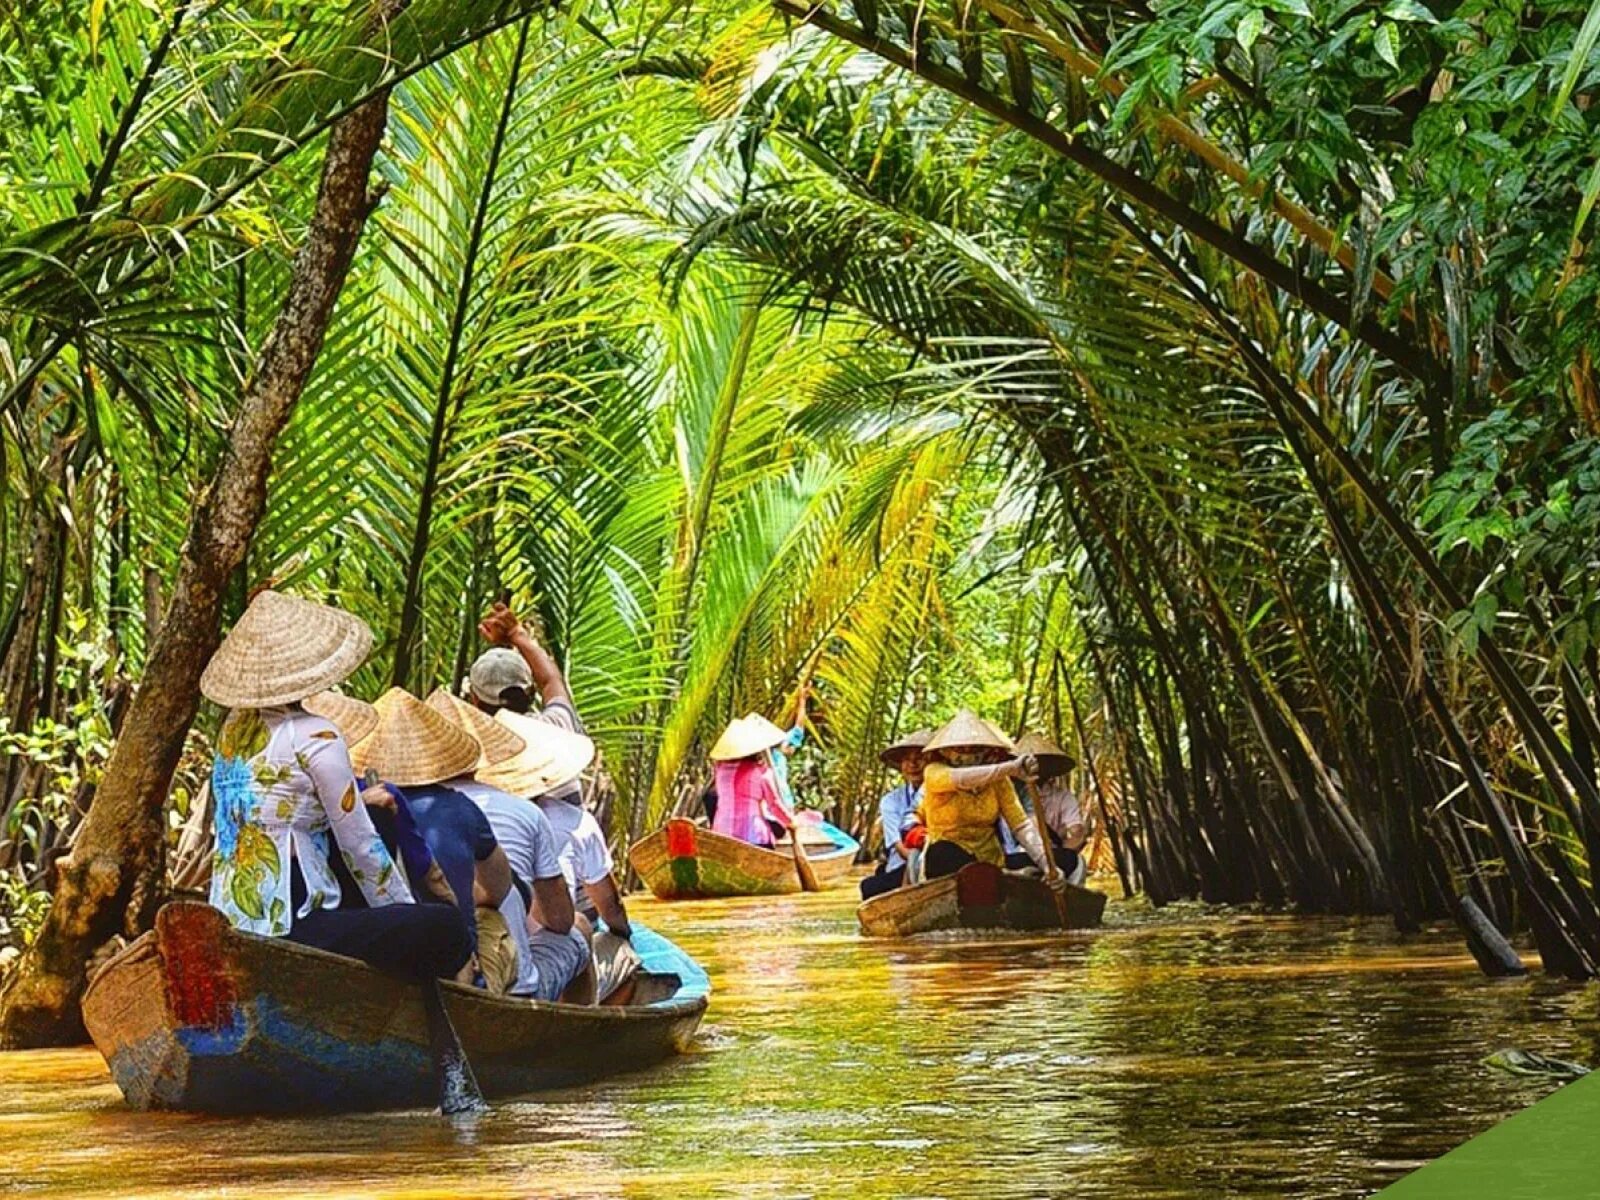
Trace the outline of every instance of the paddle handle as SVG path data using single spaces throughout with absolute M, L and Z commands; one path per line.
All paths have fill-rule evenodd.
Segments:
M 1040 840 L 1045 860 L 1044 868 L 1047 879 L 1054 880 L 1060 873 L 1053 854 L 1048 826 L 1045 820 L 1042 802 L 1034 780 L 1025 778 L 1024 783 L 1031 801 L 1033 822 Z M 1069 926 L 1067 897 L 1064 890 L 1058 891 L 1052 890 L 1061 925 L 1065 928 Z

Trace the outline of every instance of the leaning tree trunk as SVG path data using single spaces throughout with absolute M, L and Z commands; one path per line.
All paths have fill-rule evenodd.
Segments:
M 163 803 L 199 700 L 199 677 L 219 641 L 221 599 L 230 576 L 241 563 L 265 506 L 273 448 L 312 371 L 372 203 L 368 176 L 387 121 L 387 93 L 382 93 L 338 122 L 330 133 L 315 210 L 305 241 L 295 259 L 287 293 L 230 429 L 227 447 L 189 529 L 178 574 L 137 695 L 130 706 L 110 762 L 70 857 L 61 866 L 53 905 L 39 936 L 0 993 L 0 1047 L 39 1046 L 83 1039 L 79 1005 L 90 955 L 115 935 L 134 935 L 149 926 L 160 897 L 164 851 Z

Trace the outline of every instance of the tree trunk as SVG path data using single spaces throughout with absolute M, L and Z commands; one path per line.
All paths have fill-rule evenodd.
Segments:
M 38 1046 L 80 1040 L 83 1034 L 79 1005 L 88 957 L 113 936 L 137 934 L 149 926 L 159 902 L 164 852 L 163 809 L 170 781 L 198 704 L 200 676 L 220 638 L 220 601 L 230 577 L 243 560 L 265 505 L 273 448 L 312 371 L 372 203 L 368 190 L 369 172 L 386 125 L 387 92 L 342 119 L 330 132 L 313 219 L 293 267 L 287 294 L 235 416 L 224 455 L 189 528 L 178 575 L 147 661 L 145 674 L 71 856 L 62 864 L 54 902 L 42 931 L 0 993 L 0 1047 Z

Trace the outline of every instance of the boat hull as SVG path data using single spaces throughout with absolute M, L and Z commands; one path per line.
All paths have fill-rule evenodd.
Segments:
M 862 903 L 856 912 L 862 932 L 872 937 L 906 937 L 934 931 L 1006 929 L 1028 931 L 1090 928 L 1100 926 L 1107 898 L 1103 894 L 1069 884 L 1067 891 L 1067 919 L 1064 925 L 1051 890 L 1040 880 L 981 863 L 968 865 L 955 874 L 882 894 Z
M 674 819 L 630 848 L 629 860 L 637 874 L 657 897 L 669 900 L 791 894 L 803 890 L 792 852 L 786 842 L 777 850 L 760 847 L 715 832 L 684 819 Z M 850 878 L 859 844 L 840 831 L 819 825 L 803 827 L 809 862 L 822 889 L 839 886 Z
M 421 990 L 352 959 L 234 930 L 220 913 L 204 904 L 180 903 L 163 908 L 153 929 L 116 956 L 95 978 L 83 1000 L 84 1022 L 129 1104 L 140 1109 L 170 1109 L 222 1114 L 369 1110 L 435 1106 L 438 1093 Z M 453 984 L 442 985 L 446 1008 L 485 1095 L 502 1096 L 565 1086 L 660 1061 L 684 1049 L 696 1032 L 708 1000 L 702 986 L 683 996 L 673 977 L 647 975 L 640 998 L 671 997 L 629 1008 L 586 1007 L 498 997 Z

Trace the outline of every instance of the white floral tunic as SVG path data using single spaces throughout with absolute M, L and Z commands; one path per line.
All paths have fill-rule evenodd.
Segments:
M 345 741 L 328 721 L 294 706 L 230 712 L 219 738 L 212 779 L 216 832 L 210 900 L 239 930 L 279 937 L 290 932 L 290 854 L 298 860 L 308 895 L 296 916 L 340 905 L 341 889 L 330 865 L 330 830 L 353 877 L 371 907 L 412 901 L 408 883 L 382 842 L 359 799 L 359 791 Z

